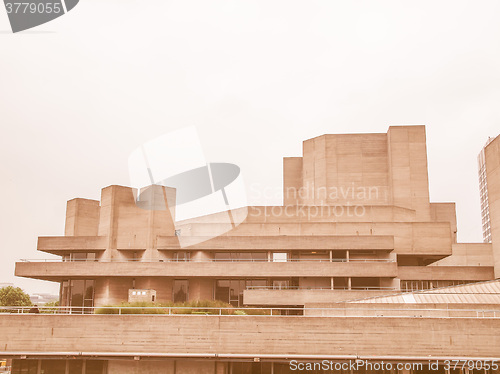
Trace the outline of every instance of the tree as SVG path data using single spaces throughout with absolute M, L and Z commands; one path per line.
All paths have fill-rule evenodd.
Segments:
M 31 306 L 32 304 L 29 295 L 27 294 L 19 287 L 15 288 L 11 286 L 7 286 L 9 287 L 4 287 L 0 289 L 0 306 Z

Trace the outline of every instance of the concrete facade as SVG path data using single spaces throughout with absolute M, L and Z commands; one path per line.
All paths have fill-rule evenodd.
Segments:
M 175 285 L 186 281 L 186 300 L 217 299 L 217 281 L 240 280 L 245 284 L 232 292 L 239 293 L 238 304 L 269 305 L 269 293 L 279 295 L 284 288 L 298 290 L 288 298 L 276 297 L 287 305 L 301 305 L 303 290 L 327 289 L 331 292 L 313 292 L 304 299 L 320 302 L 336 299 L 335 291 L 352 290 L 355 298 L 362 291 L 399 291 L 401 282 L 439 280 L 441 285 L 493 279 L 494 258 L 499 269 L 500 250 L 495 243 L 481 245 L 456 242 L 456 216 L 454 203 L 433 203 L 429 202 L 425 126 L 390 127 L 386 134 L 325 135 L 303 142 L 303 157 L 284 158 L 284 205 L 272 207 L 248 206 L 248 216 L 242 223 L 223 235 L 212 237 L 227 221 L 224 213 L 174 223 L 166 202 L 175 199 L 175 190 L 165 187 L 153 186 L 140 193 L 149 195 L 147 207 L 136 201 L 137 191 L 127 187 L 111 186 L 103 189 L 100 201 L 73 199 L 68 202 L 65 237 L 39 237 L 38 250 L 61 255 L 64 262 L 21 262 L 16 265 L 16 275 L 61 282 L 82 279 L 93 280 L 93 306 L 127 301 L 129 290 L 136 288 L 156 290 L 158 302 L 174 301 Z M 498 155 L 497 142 L 493 141 L 486 149 L 485 158 L 487 163 L 493 216 L 498 215 L 495 211 Z M 257 280 L 261 290 L 252 289 L 252 280 Z M 184 247 L 180 247 L 178 234 L 182 236 Z M 275 259 L 277 255 L 286 257 L 284 261 Z
M 498 306 L 482 305 L 494 313 L 480 320 L 475 312 L 423 311 L 417 316 L 413 310 L 376 312 L 368 303 L 365 311 L 347 311 L 346 303 L 367 298 L 490 280 L 500 277 L 500 139 L 495 139 L 484 149 L 491 223 L 492 243 L 457 243 L 457 220 L 454 203 L 436 203 L 429 200 L 425 126 L 396 126 L 381 134 L 325 135 L 304 141 L 302 157 L 285 157 L 283 163 L 284 206 L 252 206 L 245 208 L 246 219 L 222 235 L 213 236 L 227 225 L 227 214 L 223 213 L 177 222 L 172 219 L 167 201 L 175 200 L 175 189 L 154 185 L 140 193 L 148 195 L 147 204 L 136 199 L 138 191 L 128 187 L 110 186 L 103 189 L 100 201 L 75 198 L 68 202 L 64 237 L 39 237 L 37 250 L 61 256 L 61 261 L 23 261 L 16 264 L 16 275 L 61 283 L 61 305 L 79 307 L 118 305 L 131 299 L 135 290 L 144 291 L 156 304 L 192 301 L 219 300 L 235 307 L 271 307 L 283 315 L 287 307 L 297 307 L 301 315 L 223 316 L 118 316 L 78 315 L 0 316 L 0 328 L 12 337 L 0 345 L 13 358 L 17 352 L 35 352 L 33 359 L 44 352 L 78 352 L 84 356 L 94 352 L 108 360 L 107 373 L 228 373 L 246 372 L 238 366 L 241 359 L 255 369 L 260 362 L 252 359 L 272 355 L 276 360 L 295 355 L 354 357 L 441 357 L 498 357 Z M 25 330 L 19 339 L 14 338 L 13 328 L 22 323 Z M 312 306 L 326 306 L 332 310 L 317 312 Z M 40 338 L 26 341 L 26 334 Z M 243 214 L 243 210 L 234 210 L 232 214 Z

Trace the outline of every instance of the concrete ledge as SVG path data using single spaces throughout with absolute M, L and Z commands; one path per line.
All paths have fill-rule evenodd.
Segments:
M 15 275 L 26 277 L 49 280 L 55 280 L 70 277 L 120 277 L 141 276 L 145 274 L 149 277 L 239 277 L 332 277 L 336 276 L 369 277 L 396 277 L 398 269 L 396 262 L 319 262 L 313 261 L 305 262 L 192 262 L 20 262 L 16 263 Z
M 126 316 L 110 315 L 0 315 L 0 355 L 7 355 L 11 352 L 92 352 L 106 354 L 111 352 L 166 353 L 173 355 L 194 354 L 223 354 L 284 355 L 291 354 L 385 356 L 422 356 L 437 357 L 450 356 L 499 357 L 500 335 L 500 318 L 441 318 L 365 317 L 247 316 L 189 316 L 133 315 Z
M 493 267 L 483 266 L 401 266 L 397 268 L 400 280 L 471 280 L 482 281 L 495 279 Z

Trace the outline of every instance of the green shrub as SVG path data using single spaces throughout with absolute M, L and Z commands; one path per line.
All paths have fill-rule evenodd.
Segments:
M 243 307 L 237 309 L 230 304 L 217 300 L 201 300 L 197 301 L 192 301 L 177 303 L 170 302 L 166 303 L 138 302 L 128 303 L 124 302 L 119 305 L 110 305 L 95 309 L 95 314 L 119 314 L 119 309 L 121 306 L 121 314 L 170 314 L 189 314 L 216 315 L 220 314 L 225 315 L 270 315 L 270 311 L 257 308 L 251 308 Z
M 121 314 L 166 314 L 167 312 L 157 304 L 149 302 L 136 302 L 128 303 L 123 302 L 119 306 L 113 305 L 109 305 L 99 308 L 95 310 L 95 314 L 119 314 L 121 308 Z

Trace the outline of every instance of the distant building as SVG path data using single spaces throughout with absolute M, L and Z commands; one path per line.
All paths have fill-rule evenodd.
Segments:
M 485 149 L 487 145 L 491 143 L 495 138 L 489 137 L 487 142 L 478 155 L 478 168 L 479 184 L 480 192 L 481 212 L 482 228 L 483 242 L 487 243 L 491 243 L 491 229 L 489 212 L 488 195 L 488 189 L 486 177 Z
M 50 294 L 46 293 L 36 293 L 38 294 L 34 294 L 30 295 L 30 299 L 33 304 L 42 305 L 43 305 L 50 302 L 58 301 L 59 299 L 59 295 Z

